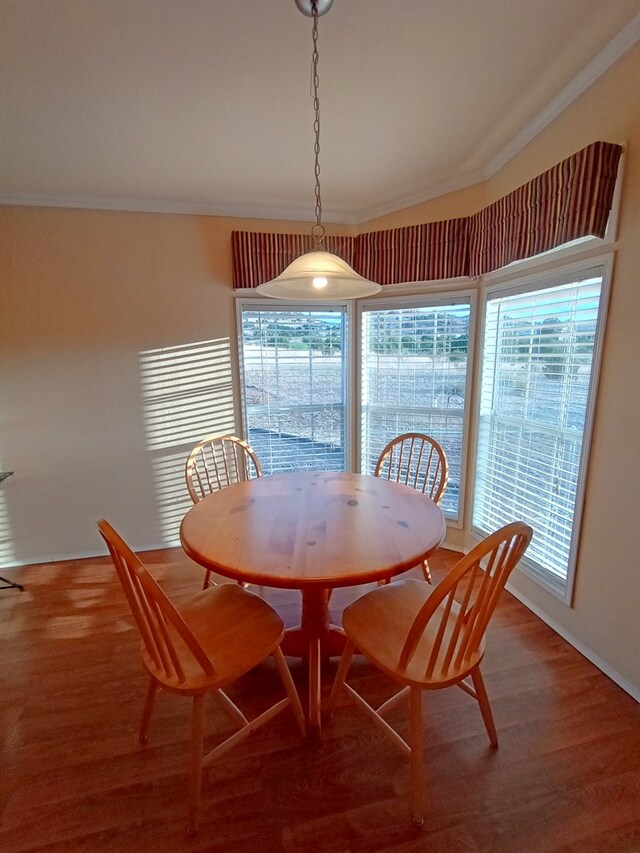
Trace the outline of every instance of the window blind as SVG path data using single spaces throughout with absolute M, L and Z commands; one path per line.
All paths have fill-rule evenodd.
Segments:
M 585 468 L 583 440 L 592 398 L 592 377 L 598 332 L 603 277 L 593 270 L 582 279 L 551 287 L 541 283 L 522 292 L 490 296 L 487 301 L 482 366 L 473 525 L 485 534 L 512 520 L 522 519 L 532 526 L 535 533 L 524 564 L 557 592 L 565 593 L 577 541 L 580 512 L 579 499 Z
M 345 361 L 346 314 L 344 308 L 307 310 L 241 309 L 241 328 L 242 386 L 246 436 L 259 458 L 265 474 L 298 470 L 346 470 L 345 433 Z
M 449 479 L 442 506 L 449 518 L 457 519 L 460 511 L 460 491 L 467 375 L 470 303 L 468 299 L 455 303 L 411 305 L 388 308 L 363 307 L 361 339 L 361 471 L 372 474 L 381 451 L 390 440 L 401 433 L 414 431 L 431 435 L 443 446 L 449 466 Z

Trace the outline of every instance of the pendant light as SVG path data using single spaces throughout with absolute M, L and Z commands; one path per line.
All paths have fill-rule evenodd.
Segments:
M 258 285 L 257 290 L 263 296 L 298 301 L 330 301 L 359 298 L 380 292 L 381 286 L 360 276 L 342 259 L 324 248 L 325 229 L 322 223 L 322 204 L 321 200 L 319 155 L 320 151 L 320 123 L 318 89 L 319 85 L 318 68 L 318 18 L 331 8 L 333 0 L 295 0 L 298 9 L 307 16 L 313 18 L 312 86 L 315 118 L 314 122 L 315 142 L 315 209 L 316 221 L 311 230 L 314 246 L 312 250 L 298 257 L 277 278 Z

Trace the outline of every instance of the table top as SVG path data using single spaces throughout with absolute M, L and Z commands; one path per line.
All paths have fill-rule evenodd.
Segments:
M 405 486 L 376 477 L 348 473 L 306 471 L 255 478 L 214 492 L 193 506 L 183 519 L 179 536 L 186 554 L 203 566 L 230 578 L 267 586 L 293 588 L 350 586 L 394 576 L 419 564 L 433 553 L 443 540 L 446 529 L 443 513 L 437 505 L 422 493 Z

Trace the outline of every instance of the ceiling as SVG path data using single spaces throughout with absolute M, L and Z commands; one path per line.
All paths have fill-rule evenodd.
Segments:
M 310 95 L 311 21 L 287 0 L 0 0 L 0 202 L 313 219 L 313 107 Z M 494 172 L 640 37 L 638 0 L 372 0 L 337 0 L 319 23 L 322 194 L 325 221 L 358 222 L 481 180 Z

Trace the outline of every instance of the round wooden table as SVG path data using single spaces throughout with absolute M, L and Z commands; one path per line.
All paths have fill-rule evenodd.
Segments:
M 320 731 L 320 666 L 322 657 L 341 654 L 344 644 L 343 630 L 329 623 L 328 600 L 331 589 L 387 579 L 420 564 L 438 548 L 446 532 L 444 517 L 439 507 L 421 492 L 381 478 L 348 473 L 305 471 L 261 477 L 245 481 L 208 495 L 189 510 L 181 523 L 180 537 L 185 554 L 204 567 L 235 580 L 273 587 L 298 588 L 303 592 L 301 626 L 287 630 L 282 646 L 284 653 L 309 659 L 309 727 Z

